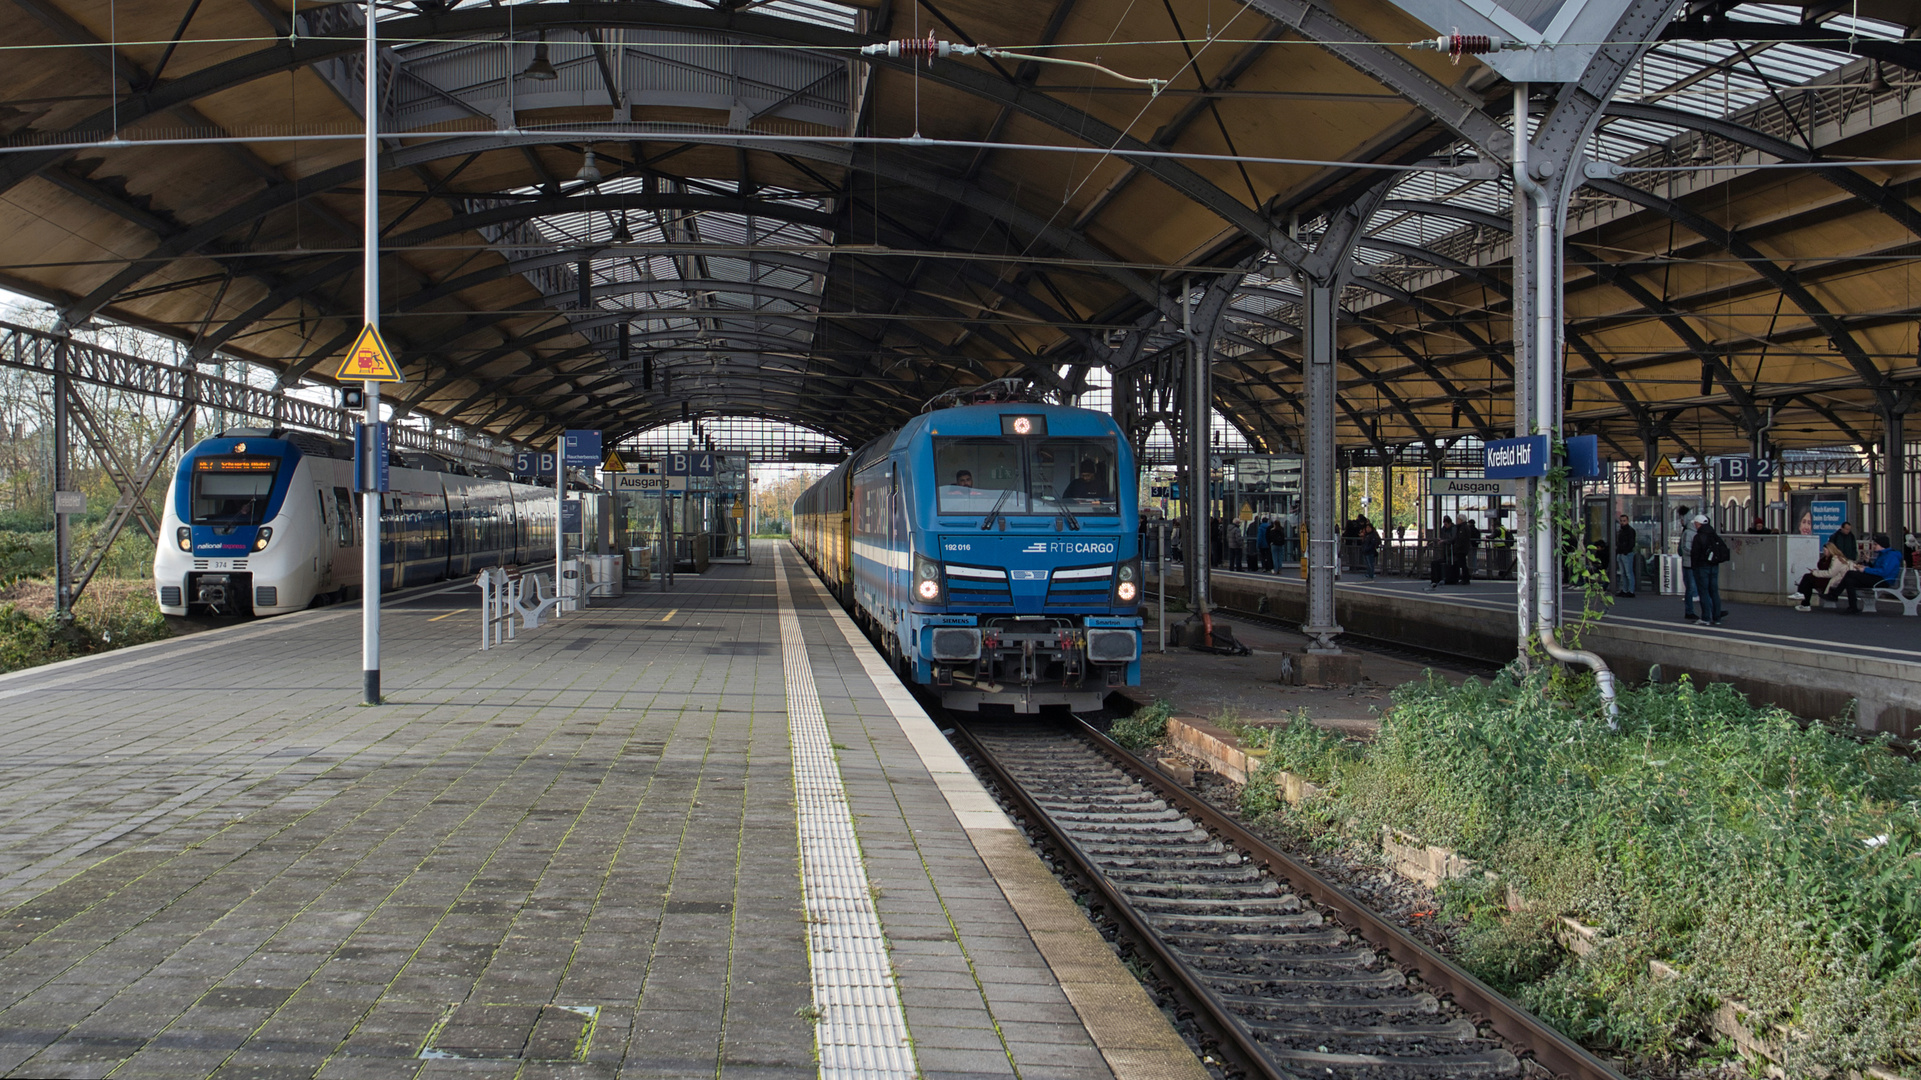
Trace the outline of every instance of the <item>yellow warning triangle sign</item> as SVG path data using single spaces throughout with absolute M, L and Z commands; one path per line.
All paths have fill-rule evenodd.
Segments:
M 1653 475 L 1657 478 L 1674 478 L 1678 476 L 1678 471 L 1667 455 L 1662 455 L 1654 470 Z
M 627 471 L 627 466 L 615 450 L 609 450 L 602 467 L 602 471 L 613 473 L 623 473 Z
M 345 356 L 336 374 L 336 378 L 342 381 L 384 382 L 399 383 L 404 380 L 387 347 L 374 326 L 367 323 Z

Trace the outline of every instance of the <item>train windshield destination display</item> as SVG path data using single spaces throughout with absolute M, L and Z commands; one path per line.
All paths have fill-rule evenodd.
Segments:
M 239 472 L 270 473 L 276 471 L 278 466 L 278 459 L 263 457 L 240 457 L 210 456 L 196 459 L 194 467 L 197 472 Z

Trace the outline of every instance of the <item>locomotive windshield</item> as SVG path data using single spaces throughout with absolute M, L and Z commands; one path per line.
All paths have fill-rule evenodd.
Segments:
M 1028 513 L 1020 450 L 1015 439 L 995 437 L 936 439 L 934 445 L 940 512 L 986 515 L 998 508 L 1002 514 Z
M 1073 513 L 1117 513 L 1116 446 L 1114 438 L 1010 438 L 982 437 L 934 440 L 936 470 L 939 481 L 939 512 L 988 515 L 998 508 L 1001 514 L 1054 513 L 1063 505 Z
M 276 475 L 270 458 L 266 469 L 243 471 L 218 470 L 225 461 L 212 458 L 213 469 L 197 468 L 192 477 L 190 507 L 192 524 L 218 526 L 258 525 L 263 522 Z M 255 459 L 231 459 L 251 464 Z
M 1057 438 L 1030 439 L 1030 489 L 1037 512 L 1063 505 L 1073 513 L 1114 513 L 1118 510 L 1115 471 L 1115 440 L 1111 438 Z

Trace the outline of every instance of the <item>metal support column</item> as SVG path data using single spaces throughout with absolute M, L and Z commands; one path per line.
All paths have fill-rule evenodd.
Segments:
M 1884 447 L 1883 457 L 1886 463 L 1886 481 L 1882 486 L 1887 509 L 1883 517 L 1891 545 L 1897 548 L 1902 546 L 1907 527 L 1905 499 L 1908 483 L 1906 472 L 1906 451 L 1904 429 L 1904 408 L 1889 408 L 1884 415 Z
M 1187 395 L 1184 410 L 1188 433 L 1186 461 L 1189 487 L 1184 491 L 1187 527 L 1183 553 L 1186 557 L 1191 610 L 1197 615 L 1210 611 L 1211 584 L 1209 543 L 1212 502 L 1210 495 L 1210 427 L 1212 407 L 1211 354 L 1212 338 L 1211 328 L 1196 329 L 1192 321 L 1194 302 L 1190 289 L 1183 290 L 1182 305 L 1186 354 Z
M 1343 631 L 1336 621 L 1335 596 L 1335 560 L 1338 531 L 1334 523 L 1336 384 L 1336 348 L 1335 331 L 1337 290 L 1328 286 L 1303 283 L 1303 347 L 1306 395 L 1306 432 L 1302 482 L 1305 492 L 1305 512 L 1302 531 L 1302 558 L 1307 561 L 1307 620 L 1302 629 L 1309 638 L 1308 652 L 1340 653 L 1333 639 Z
M 368 0 L 365 15 L 363 126 L 363 322 L 378 329 L 380 289 L 379 279 L 378 146 L 378 63 L 375 4 Z M 381 534 L 381 510 L 383 498 L 375 483 L 367 483 L 377 472 L 370 460 L 362 499 L 363 539 L 362 578 L 363 704 L 381 704 L 380 674 Z M 366 441 L 370 459 L 377 451 L 380 384 L 374 381 L 364 382 L 366 423 L 377 436 Z
M 70 517 L 61 503 L 71 486 L 70 465 L 69 398 L 71 383 L 68 372 L 68 345 L 65 336 L 54 347 L 53 376 L 53 415 L 51 497 L 55 516 L 56 621 L 64 626 L 72 620 L 72 573 Z

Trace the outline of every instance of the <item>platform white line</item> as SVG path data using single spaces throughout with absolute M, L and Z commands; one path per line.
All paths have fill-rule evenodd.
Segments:
M 783 560 L 774 560 L 784 677 L 786 686 L 803 889 L 806 905 L 814 1003 L 821 1013 L 816 1026 L 820 1076 L 826 1080 L 909 1080 L 917 1074 L 903 1009 L 861 854 L 844 785 L 836 763 Z

